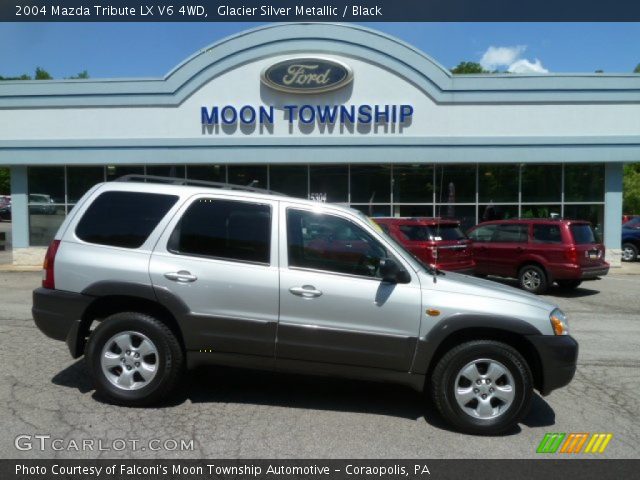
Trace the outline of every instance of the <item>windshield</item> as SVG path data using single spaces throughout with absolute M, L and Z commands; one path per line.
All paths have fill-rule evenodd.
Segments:
M 400 227 L 400 229 L 410 241 L 455 241 L 467 238 L 460 228 L 456 225 L 449 224 L 449 225 L 430 226 L 418 225 L 404 225 Z
M 633 228 L 640 227 L 640 217 L 634 217 L 627 222 L 623 224 L 623 226 L 629 228 Z
M 416 268 L 420 268 L 434 275 L 442 273 L 438 270 L 424 263 L 416 256 L 410 252 L 402 245 L 387 233 L 376 223 L 369 217 L 365 215 L 360 211 L 356 211 L 359 217 L 365 221 L 369 225 L 383 238 L 401 252 L 406 253 L 405 258 L 409 257 L 414 260 L 414 265 Z
M 574 224 L 570 226 L 570 229 L 576 245 L 591 244 L 596 242 L 595 236 L 593 230 L 589 224 Z

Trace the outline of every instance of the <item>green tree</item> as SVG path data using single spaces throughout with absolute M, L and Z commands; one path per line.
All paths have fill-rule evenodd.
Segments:
M 36 67 L 35 75 L 35 79 L 38 80 L 50 80 L 54 78 L 45 70 L 40 67 Z
M 87 79 L 89 78 L 89 74 L 87 70 L 83 70 L 83 71 L 74 76 L 68 77 L 68 79 Z
M 0 195 L 10 195 L 10 169 L 6 167 L 2 167 L 0 170 Z
M 640 163 L 633 163 L 624 166 L 623 189 L 623 212 L 626 214 L 640 214 Z
M 640 73 L 640 62 L 635 68 L 633 72 L 634 73 Z
M 479 63 L 473 62 L 466 62 L 464 61 L 459 63 L 456 67 L 452 68 L 451 71 L 454 74 L 476 74 L 491 73 L 484 69 Z

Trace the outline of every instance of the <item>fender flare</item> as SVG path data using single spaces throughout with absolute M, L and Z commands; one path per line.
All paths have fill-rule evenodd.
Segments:
M 521 336 L 538 335 L 542 334 L 536 327 L 525 321 L 514 317 L 499 315 L 465 314 L 454 314 L 438 322 L 425 336 L 418 339 L 412 372 L 425 375 L 430 367 L 435 353 L 445 340 L 457 332 L 469 329 L 480 328 L 493 330 Z

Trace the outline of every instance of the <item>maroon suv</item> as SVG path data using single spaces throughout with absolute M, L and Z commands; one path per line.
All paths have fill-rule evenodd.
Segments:
M 605 250 L 603 245 L 597 241 L 593 230 L 589 222 L 574 220 L 532 219 L 513 219 L 508 220 L 484 222 L 470 229 L 469 236 L 472 241 L 476 268 L 475 273 L 480 276 L 493 275 L 517 278 L 522 289 L 538 294 L 543 293 L 555 281 L 560 287 L 570 289 L 578 287 L 583 280 L 593 280 L 608 273 L 609 265 L 604 259 Z
M 423 217 L 417 218 L 392 218 L 372 218 L 381 228 L 421 261 L 426 264 L 435 266 L 440 269 L 462 273 L 473 273 L 474 263 L 472 249 L 468 238 L 461 229 L 459 221 L 450 219 L 428 218 Z

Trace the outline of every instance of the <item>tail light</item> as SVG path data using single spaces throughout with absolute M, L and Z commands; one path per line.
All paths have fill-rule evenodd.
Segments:
M 565 256 L 567 260 L 571 263 L 577 263 L 578 261 L 578 257 L 577 250 L 575 246 L 572 246 L 565 250 Z
M 43 274 L 42 287 L 49 289 L 55 289 L 54 270 L 55 257 L 61 240 L 53 240 L 49 246 L 46 253 L 43 265 Z

